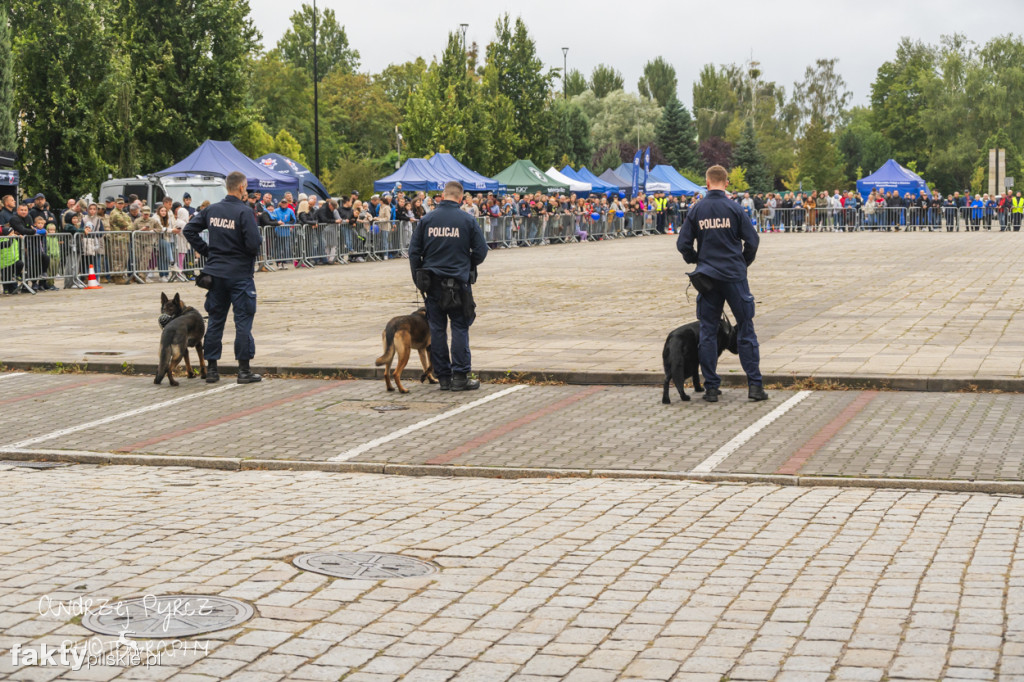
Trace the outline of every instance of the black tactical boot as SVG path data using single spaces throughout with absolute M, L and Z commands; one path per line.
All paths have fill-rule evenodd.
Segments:
M 207 366 L 206 383 L 210 384 L 217 383 L 220 378 L 217 367 L 217 360 L 207 360 Z
M 712 403 L 717 403 L 721 394 L 720 389 L 711 387 L 707 387 L 703 396 L 703 400 Z
M 445 391 L 451 390 L 452 386 L 452 376 L 443 376 L 438 378 L 440 390 Z
M 463 373 L 455 373 L 453 376 L 450 391 L 463 391 L 476 390 L 480 388 L 480 382 L 475 379 L 469 379 L 467 374 Z
M 253 373 L 250 368 L 250 362 L 247 360 L 239 360 L 239 367 L 237 379 L 237 384 L 246 384 L 260 382 L 262 379 L 261 375 Z
M 748 389 L 748 398 L 752 401 L 763 401 L 768 400 L 769 397 L 761 385 L 750 385 Z

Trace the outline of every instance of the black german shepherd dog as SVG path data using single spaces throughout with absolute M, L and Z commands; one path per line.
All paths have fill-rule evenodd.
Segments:
M 669 391 L 670 380 L 674 384 L 680 395 L 682 402 L 691 400 L 684 390 L 684 380 L 692 377 L 695 392 L 704 392 L 700 380 L 698 346 L 700 331 L 700 322 L 693 322 L 676 328 L 668 335 L 663 348 L 664 379 L 662 404 L 670 404 Z M 734 354 L 738 353 L 736 330 L 724 313 L 718 329 L 718 353 L 719 357 L 727 349 Z
M 171 300 L 162 292 L 161 321 L 162 329 L 160 348 L 159 364 L 154 383 L 160 384 L 165 373 L 171 386 L 179 386 L 178 382 L 174 379 L 173 371 L 184 357 L 187 378 L 194 378 L 189 356 L 188 346 L 195 347 L 199 360 L 201 377 L 206 378 L 206 367 L 203 346 L 203 340 L 205 332 L 205 323 L 202 315 L 194 308 L 185 306 L 177 293 Z

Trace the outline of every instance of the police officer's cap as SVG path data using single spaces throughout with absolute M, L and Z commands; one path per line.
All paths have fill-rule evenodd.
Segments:
M 111 203 L 115 202 L 115 198 L 112 196 L 107 196 L 104 200 L 105 203 Z
M 192 198 L 190 194 L 190 193 L 185 192 L 183 196 L 183 200 L 186 199 L 190 199 Z

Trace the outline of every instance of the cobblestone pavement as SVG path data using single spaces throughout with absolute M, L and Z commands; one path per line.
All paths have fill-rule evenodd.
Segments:
M 92 374 L 0 374 L 0 456 L 48 457 L 69 451 L 101 454 L 99 461 L 123 462 L 124 455 L 223 458 L 237 469 L 244 460 L 364 464 L 379 472 L 389 465 L 492 468 L 520 477 L 529 469 L 569 470 L 607 476 L 611 472 L 733 474 L 1020 482 L 1024 479 L 1024 394 L 845 391 L 772 391 L 769 401 L 750 404 L 743 389 L 726 389 L 720 403 L 710 405 L 691 392 L 695 400 L 662 405 L 660 387 L 641 387 L 484 384 L 480 391 L 454 394 L 414 382 L 408 395 L 386 392 L 382 381 L 267 380 L 258 385 L 240 386 L 227 380 L 216 386 L 183 379 L 181 388 L 155 387 L 150 378 Z
M 856 233 L 848 234 L 765 234 L 750 280 L 758 302 L 756 325 L 762 345 L 762 370 L 768 373 L 795 374 L 1007 379 L 1021 376 L 1024 356 L 1024 253 L 1017 233 Z M 604 242 L 494 251 L 487 259 L 475 288 L 480 316 L 472 331 L 475 367 L 490 371 L 658 372 L 664 338 L 673 327 L 694 319 L 694 298 L 685 296 L 685 266 L 675 248 L 674 236 L 660 236 Z M 257 363 L 270 367 L 370 367 L 380 352 L 380 332 L 387 320 L 418 305 L 406 260 L 258 274 L 259 310 L 256 320 Z M 0 361 L 31 361 L 156 363 L 159 291 L 180 292 L 187 304 L 201 305 L 201 292 L 190 284 L 107 287 L 100 291 L 71 291 L 34 296 L 0 297 L 5 342 Z M 725 354 L 724 371 L 739 373 L 738 358 Z
M 1024 560 L 1020 543 L 1024 502 L 1019 496 L 639 480 L 415 478 L 317 472 L 228 472 L 175 468 L 76 465 L 48 470 L 0 467 L 0 677 L 16 680 L 340 680 L 347 682 L 676 680 L 686 682 L 733 680 L 1024 680 Z M 253 604 L 255 615 L 240 626 L 187 639 L 135 666 L 127 656 L 74 672 L 69 665 L 33 667 L 13 663 L 11 651 L 91 643 L 121 651 L 114 637 L 93 638 L 74 615 L 75 605 L 154 595 L 183 593 L 232 597 Z M 300 553 L 332 551 L 394 552 L 432 562 L 440 569 L 430 577 L 376 581 L 334 579 L 297 569 L 290 561 Z

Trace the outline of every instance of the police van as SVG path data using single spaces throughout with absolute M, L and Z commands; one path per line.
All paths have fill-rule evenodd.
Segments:
M 192 197 L 192 206 L 198 208 L 206 199 L 215 204 L 227 195 L 223 177 L 214 176 L 144 176 L 140 175 L 133 178 L 109 179 L 101 184 L 98 199 L 102 200 L 109 196 L 116 197 L 122 195 L 127 198 L 132 193 L 145 200 L 148 206 L 158 205 L 168 195 L 175 201 L 181 201 L 186 192 Z

